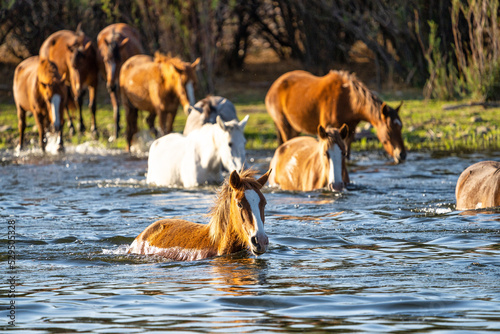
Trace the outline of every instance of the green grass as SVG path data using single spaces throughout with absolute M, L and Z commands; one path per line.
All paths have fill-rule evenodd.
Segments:
M 471 107 L 447 111 L 443 111 L 442 106 L 446 103 L 441 101 L 426 101 L 419 99 L 406 99 L 400 113 L 404 124 L 403 135 L 407 149 L 411 151 L 427 150 L 436 151 L 473 151 L 494 150 L 500 148 L 500 108 L 484 109 L 480 107 Z M 276 133 L 274 124 L 266 111 L 263 100 L 253 96 L 239 99 L 230 97 L 235 103 L 240 119 L 249 113 L 250 117 L 245 130 L 245 135 L 247 139 L 247 149 L 273 149 L 277 147 Z M 11 128 L 0 132 L 0 149 L 11 149 L 16 147 L 18 142 L 17 119 L 15 107 L 12 103 L 2 103 L 0 107 L 0 126 L 7 126 Z M 114 130 L 112 109 L 110 105 L 101 105 L 97 111 L 97 123 L 100 135 L 99 142 L 106 147 L 111 148 L 124 149 L 126 144 L 123 135 L 117 140 L 110 143 L 108 139 Z M 354 143 L 352 149 L 356 151 L 363 150 L 382 150 L 382 146 L 378 140 L 369 140 L 363 139 Z M 27 120 L 27 145 L 33 138 L 36 145 L 38 135 L 34 127 L 34 119 L 31 115 Z M 93 139 L 90 133 L 70 137 L 66 132 L 65 137 L 65 143 L 77 144 Z M 174 125 L 174 131 L 182 132 L 186 119 L 184 113 L 179 109 Z M 90 114 L 85 106 L 84 113 L 84 119 L 86 126 L 90 129 Z M 141 113 L 139 125 L 140 129 L 147 129 L 144 119 L 147 113 Z M 391 97 L 386 97 L 386 102 L 392 106 L 399 105 L 399 100 Z M 122 108 L 122 129 L 125 126 Z

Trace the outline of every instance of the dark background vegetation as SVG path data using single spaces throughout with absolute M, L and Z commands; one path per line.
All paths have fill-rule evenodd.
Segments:
M 100 30 L 111 23 L 122 22 L 128 23 L 140 30 L 145 48 L 150 55 L 157 50 L 178 55 L 187 60 L 202 57 L 201 88 L 205 93 L 213 93 L 215 89 L 214 78 L 243 69 L 252 51 L 267 50 L 279 61 L 294 60 L 303 68 L 319 75 L 342 64 L 348 64 L 355 59 L 364 59 L 370 63 L 375 88 L 381 89 L 386 83 L 424 88 L 425 96 L 449 99 L 466 96 L 481 100 L 497 98 L 500 50 L 498 44 L 498 0 L 286 0 L 54 0 L 48 1 L 2 0 L 0 16 L 0 42 L 3 62 L 17 62 L 31 55 L 38 54 L 39 47 L 47 36 L 60 29 L 75 29 L 80 21 L 86 34 L 95 39 Z

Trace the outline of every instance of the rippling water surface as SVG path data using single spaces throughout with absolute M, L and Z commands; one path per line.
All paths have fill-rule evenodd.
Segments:
M 126 254 L 126 247 L 149 224 L 161 218 L 175 217 L 207 223 L 206 215 L 215 197 L 215 186 L 189 190 L 148 187 L 145 182 L 147 160 L 122 153 L 89 147 L 79 147 L 59 156 L 27 154 L 16 157 L 5 151 L 0 169 L 1 262 L 4 286 L 9 275 L 7 263 L 7 222 L 15 222 L 16 240 L 16 329 L 21 333 L 89 332 L 124 333 L 165 331 L 192 332 L 420 332 L 484 332 L 500 330 L 500 211 L 455 212 L 454 188 L 459 175 L 470 164 L 487 159 L 500 159 L 499 154 L 433 156 L 423 153 L 410 153 L 406 163 L 395 166 L 379 154 L 355 153 L 350 168 L 352 186 L 340 195 L 322 191 L 299 193 L 267 189 L 266 231 L 270 239 L 270 250 L 258 258 L 243 254 L 185 263 L 168 261 L 161 258 Z M 267 168 L 272 152 L 248 152 L 249 164 L 264 173 Z M 2 289 L 1 327 L 7 328 L 7 306 L 10 300 Z

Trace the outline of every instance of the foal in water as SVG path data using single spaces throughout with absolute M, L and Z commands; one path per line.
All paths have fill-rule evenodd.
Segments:
M 277 149 L 271 162 L 271 167 L 272 171 L 269 182 L 271 186 L 278 185 L 284 190 L 295 190 L 308 191 L 321 188 L 328 186 L 329 190 L 334 191 L 341 191 L 349 182 L 349 178 L 345 163 L 346 147 L 344 142 L 349 132 L 348 126 L 345 124 L 339 129 L 329 127 L 326 129 L 318 125 L 318 134 L 319 140 L 308 136 L 296 137 L 284 143 Z
M 268 179 L 270 170 L 258 179 L 254 179 L 255 171 L 247 170 L 239 174 L 236 170 L 231 173 L 228 181 L 223 184 L 219 192 L 215 205 L 211 211 L 211 218 L 209 224 L 200 224 L 179 219 L 167 219 L 158 221 L 150 225 L 134 240 L 129 249 L 129 253 L 150 255 L 154 254 L 180 261 L 189 261 L 224 255 L 246 250 L 257 256 L 267 252 L 268 238 L 264 230 L 264 210 L 266 201 L 260 189 L 264 186 Z

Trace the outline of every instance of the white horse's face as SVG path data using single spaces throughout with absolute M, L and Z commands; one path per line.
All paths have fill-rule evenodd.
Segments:
M 245 148 L 246 140 L 244 136 L 244 127 L 245 127 L 249 116 L 247 115 L 242 121 L 238 122 L 235 120 L 224 122 L 218 115 L 216 122 L 223 131 L 223 133 L 217 142 L 219 154 L 222 164 L 227 171 L 232 172 L 233 170 L 240 171 L 245 161 L 246 155 Z

